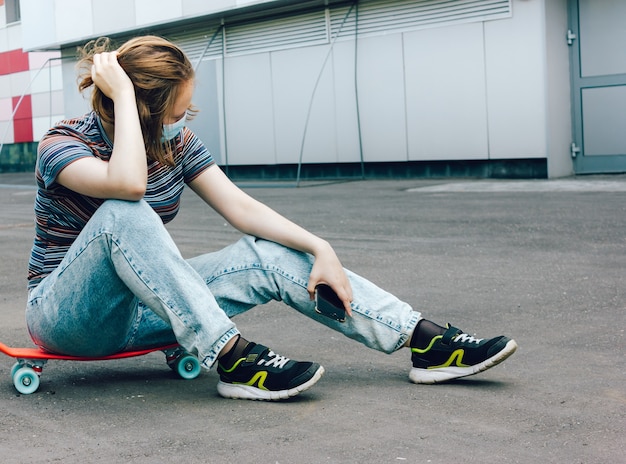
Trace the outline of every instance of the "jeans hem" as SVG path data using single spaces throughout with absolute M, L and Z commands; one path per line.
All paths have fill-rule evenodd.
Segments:
M 218 359 L 220 353 L 229 341 L 240 333 L 236 328 L 232 328 L 219 338 L 219 339 L 213 346 L 208 354 L 203 357 L 201 361 L 202 366 L 208 370 L 212 368 Z

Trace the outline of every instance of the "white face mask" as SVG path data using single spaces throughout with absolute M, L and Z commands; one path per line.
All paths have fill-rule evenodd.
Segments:
M 185 126 L 186 120 L 186 113 L 181 119 L 171 124 L 163 124 L 163 130 L 161 140 L 162 143 L 174 139 Z

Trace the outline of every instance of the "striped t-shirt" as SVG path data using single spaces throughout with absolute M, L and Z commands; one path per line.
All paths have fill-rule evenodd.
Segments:
M 73 161 L 85 157 L 96 157 L 108 162 L 112 151 L 112 143 L 108 138 L 97 115 L 92 112 L 78 118 L 60 122 L 46 133 L 39 144 L 36 167 L 37 193 L 35 201 L 35 238 L 29 262 L 28 287 L 33 288 L 59 265 L 71 245 L 96 210 L 105 200 L 82 195 L 64 187 L 56 182 L 57 175 Z M 164 223 L 171 221 L 177 214 L 184 185 L 192 181 L 214 163 L 211 155 L 203 144 L 187 127 L 173 140 L 176 146 L 174 158 L 175 166 L 164 165 L 155 161 L 149 161 L 147 189 L 144 198 L 160 216 Z

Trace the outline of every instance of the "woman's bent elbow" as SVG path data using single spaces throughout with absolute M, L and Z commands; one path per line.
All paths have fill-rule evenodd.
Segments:
M 144 198 L 146 191 L 146 185 L 137 184 L 139 185 L 125 185 L 120 187 L 117 191 L 114 196 L 119 199 L 130 201 L 138 201 Z
M 128 191 L 127 193 L 128 197 L 126 199 L 130 201 L 138 201 L 144 198 L 146 192 L 146 188 L 136 188 L 138 189 L 133 189 Z

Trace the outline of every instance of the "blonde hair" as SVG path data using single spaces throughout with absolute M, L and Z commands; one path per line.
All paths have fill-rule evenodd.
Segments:
M 164 164 L 173 165 L 173 143 L 161 143 L 164 118 L 172 111 L 182 85 L 194 79 L 195 73 L 192 64 L 181 49 L 165 39 L 155 36 L 142 36 L 127 41 L 117 49 L 117 60 L 134 84 L 139 117 L 148 159 L 159 161 Z M 79 48 L 80 59 L 78 65 L 80 70 L 78 88 L 82 92 L 94 85 L 91 75 L 91 68 L 95 54 L 113 50 L 111 39 L 104 37 L 89 42 L 83 47 Z M 91 96 L 91 107 L 105 123 L 114 124 L 114 114 L 113 101 L 94 86 Z M 189 117 L 193 117 L 197 111 L 192 104 L 188 109 Z

